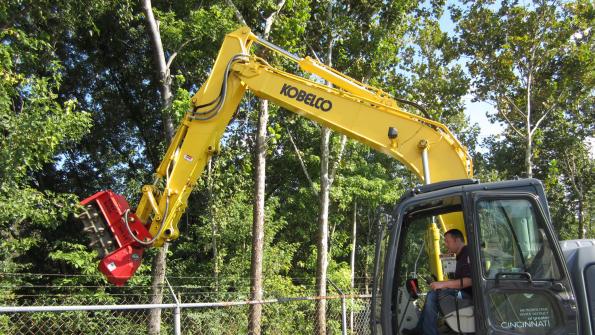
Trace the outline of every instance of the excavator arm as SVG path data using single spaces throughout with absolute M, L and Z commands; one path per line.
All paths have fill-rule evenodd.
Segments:
M 135 212 L 131 211 L 123 198 L 109 191 L 100 192 L 82 202 L 87 210 L 82 216 L 86 230 L 95 236 L 93 243 L 99 247 L 102 258 L 100 269 L 113 284 L 122 285 L 132 276 L 140 264 L 143 249 L 150 246 L 158 247 L 168 240 L 174 240 L 179 236 L 178 223 L 187 206 L 187 200 L 210 157 L 219 150 L 219 143 L 226 127 L 231 121 L 246 89 L 256 95 L 365 144 L 400 161 L 426 183 L 472 177 L 472 164 L 466 150 L 445 126 L 437 122 L 408 112 L 398 107 L 397 101 L 381 90 L 368 86 L 308 57 L 300 58 L 254 35 L 248 28 L 244 27 L 226 36 L 209 77 L 192 99 L 192 107 L 180 125 L 156 173 L 156 183 L 142 187 L 142 197 Z M 258 44 L 280 54 L 297 63 L 303 72 L 331 83 L 332 87 L 311 79 L 281 71 L 250 52 L 253 44 Z M 439 228 L 435 225 L 429 229 L 434 273 L 441 279 L 438 254 Z M 462 228 L 462 217 L 441 219 L 442 229 Z M 115 237 L 111 240 L 107 231 Z

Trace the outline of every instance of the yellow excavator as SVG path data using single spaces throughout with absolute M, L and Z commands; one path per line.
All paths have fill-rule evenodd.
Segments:
M 463 231 L 473 259 L 473 292 L 477 292 L 471 302 L 454 302 L 455 308 L 446 306 L 443 311 L 445 330 L 457 333 L 504 334 L 537 334 L 554 333 L 575 334 L 591 327 L 590 314 L 577 311 L 577 302 L 559 244 L 553 232 L 544 192 L 540 182 L 533 179 L 484 184 L 473 181 L 473 167 L 467 151 L 443 124 L 404 110 L 403 105 L 417 106 L 411 102 L 394 98 L 381 90 L 357 81 L 309 57 L 299 57 L 258 37 L 246 26 L 226 35 L 209 77 L 192 99 L 192 107 L 184 117 L 157 171 L 154 184 L 142 186 L 142 198 L 134 212 L 123 197 L 110 191 L 99 192 L 81 202 L 86 211 L 80 216 L 101 258 L 99 268 L 111 284 L 122 285 L 131 278 L 141 262 L 144 248 L 157 247 L 179 236 L 178 223 L 187 206 L 187 200 L 210 157 L 219 151 L 219 142 L 246 91 L 343 134 L 400 161 L 419 177 L 424 185 L 408 192 L 399 203 L 390 224 L 379 234 L 372 309 L 372 333 L 399 334 L 402 329 L 415 323 L 419 314 L 415 301 L 420 292 L 417 283 L 417 267 L 420 260 L 434 280 L 441 281 L 453 275 L 453 256 L 442 254 L 440 246 L 443 233 L 454 228 Z M 277 69 L 251 51 L 256 47 L 266 48 L 296 63 L 306 76 L 300 76 Z

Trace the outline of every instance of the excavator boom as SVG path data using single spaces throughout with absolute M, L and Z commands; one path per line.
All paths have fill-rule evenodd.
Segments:
M 178 222 L 187 205 L 187 200 L 210 157 L 219 151 L 219 143 L 226 127 L 231 121 L 246 90 L 250 90 L 256 95 L 365 144 L 400 161 L 426 183 L 472 177 L 472 164 L 466 150 L 445 126 L 438 122 L 410 113 L 399 107 L 397 101 L 381 90 L 364 84 L 308 57 L 300 58 L 254 35 L 248 28 L 244 27 L 226 36 L 209 77 L 192 99 L 193 106 L 181 123 L 156 173 L 157 181 L 142 188 L 142 197 L 135 212 L 131 213 L 124 199 L 112 193 L 101 192 L 81 202 L 90 209 L 84 216 L 90 231 L 94 231 L 99 245 L 107 243 L 103 234 L 108 227 L 114 237 L 111 248 L 103 250 L 104 256 L 100 268 L 112 283 L 120 285 L 130 278 L 140 263 L 141 250 L 150 246 L 159 247 L 166 241 L 179 237 Z M 293 60 L 310 78 L 295 75 L 279 70 L 250 52 L 255 43 Z M 434 251 L 434 271 L 441 278 L 438 254 L 439 228 L 435 225 L 430 232 L 430 249 Z M 441 229 L 463 227 L 461 218 L 444 218 Z M 323 78 L 331 87 L 311 78 Z M 104 206 L 109 202 L 114 206 Z

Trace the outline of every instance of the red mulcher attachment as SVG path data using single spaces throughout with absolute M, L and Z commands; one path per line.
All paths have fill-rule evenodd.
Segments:
M 140 265 L 145 246 L 135 240 L 128 231 L 124 217 L 125 212 L 130 208 L 124 197 L 108 190 L 99 192 L 80 202 L 86 211 L 79 216 L 84 225 L 84 229 L 91 237 L 90 245 L 98 250 L 100 258 L 99 269 L 107 278 L 109 282 L 118 286 L 124 285 L 134 274 Z M 153 237 L 134 213 L 129 212 L 128 217 L 130 230 L 140 241 L 150 241 Z

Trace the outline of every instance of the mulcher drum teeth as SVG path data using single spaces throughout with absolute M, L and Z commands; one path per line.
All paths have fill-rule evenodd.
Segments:
M 104 219 L 96 205 L 92 204 L 88 204 L 84 206 L 84 212 L 77 217 L 82 221 L 84 226 L 83 230 L 90 239 L 89 246 L 98 251 L 99 257 L 101 259 L 116 249 L 113 236 Z

